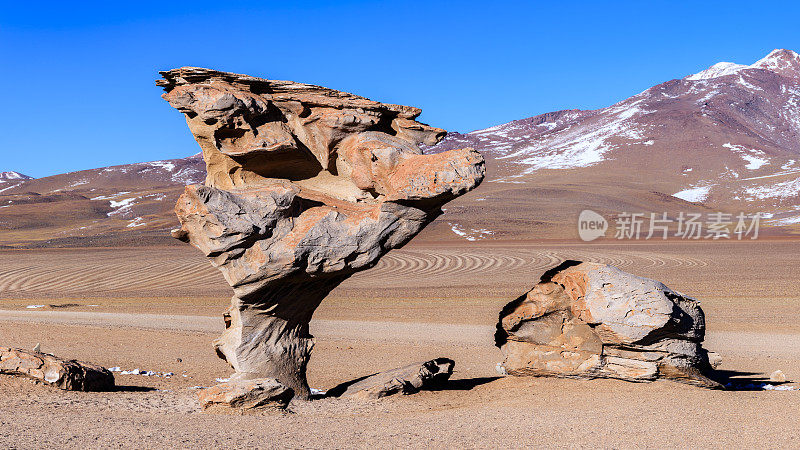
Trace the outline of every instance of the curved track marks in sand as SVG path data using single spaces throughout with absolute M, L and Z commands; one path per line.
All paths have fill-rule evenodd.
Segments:
M 229 290 L 220 273 L 198 254 L 171 250 L 157 252 L 135 249 L 85 249 L 80 251 L 38 252 L 0 252 L 0 294 L 23 296 L 46 294 L 64 296 L 74 295 L 91 296 L 95 293 L 126 293 L 171 296 L 178 292 L 190 295 L 228 295 Z M 371 270 L 358 274 L 346 283 L 349 287 L 374 288 L 385 286 L 407 286 L 411 279 L 415 284 L 436 285 L 472 285 L 478 282 L 497 284 L 512 277 L 529 280 L 565 260 L 572 259 L 610 264 L 629 270 L 652 268 L 687 268 L 707 266 L 710 260 L 661 252 L 612 249 L 565 249 L 553 250 L 519 247 L 498 247 L 494 248 L 425 248 L 398 250 L 389 253 Z
M 126 292 L 163 292 L 166 296 L 171 291 L 202 291 L 211 288 L 227 287 L 218 271 L 204 260 L 188 259 L 179 254 L 174 257 L 153 256 L 144 251 L 133 252 L 129 248 L 110 254 L 106 251 L 88 250 L 84 252 L 20 253 L 6 252 L 0 253 L 0 295 L 33 295 L 50 293 L 60 295 L 89 295 L 93 293 Z
M 438 279 L 457 276 L 462 279 L 473 275 L 478 279 L 486 280 L 511 274 L 520 275 L 536 275 L 566 260 L 570 259 L 610 264 L 622 268 L 646 268 L 655 267 L 676 268 L 705 267 L 710 263 L 707 259 L 633 250 L 577 250 L 569 249 L 554 251 L 519 248 L 488 248 L 486 249 L 466 250 L 462 249 L 398 250 L 390 253 L 383 258 L 374 269 L 354 276 L 350 285 L 375 284 L 375 279 L 379 279 L 383 282 L 407 282 L 409 277 Z

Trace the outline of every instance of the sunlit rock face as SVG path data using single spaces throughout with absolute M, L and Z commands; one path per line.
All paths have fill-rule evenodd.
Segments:
M 505 356 L 503 367 L 508 374 L 520 376 L 550 376 L 576 378 L 616 378 L 631 381 L 649 381 L 665 378 L 711 388 L 722 387 L 706 376 L 711 372 L 708 353 L 702 346 L 705 333 L 705 318 L 698 301 L 670 289 L 660 282 L 626 273 L 613 266 L 575 261 L 568 261 L 545 273 L 532 290 L 509 304 L 501 311 L 495 339 Z
M 213 343 L 219 355 L 235 368 L 234 379 L 275 378 L 304 399 L 310 395 L 304 372 L 314 343 L 308 325 L 315 309 L 333 288 L 356 272 L 372 267 L 389 250 L 402 246 L 442 212 L 440 206 L 476 187 L 484 177 L 484 159 L 475 149 L 457 149 L 433 155 L 424 155 L 418 146 L 436 144 L 447 132 L 415 121 L 421 109 L 380 103 L 355 95 L 313 85 L 264 79 L 198 68 L 185 67 L 164 72 L 157 82 L 166 92 L 162 97 L 186 116 L 188 126 L 201 148 L 208 172 L 204 186 L 188 186 L 175 207 L 182 226 L 172 234 L 198 248 L 218 267 L 235 291 L 231 306 L 225 315 L 226 331 Z

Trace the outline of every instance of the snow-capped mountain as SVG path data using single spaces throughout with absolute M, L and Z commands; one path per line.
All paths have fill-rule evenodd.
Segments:
M 490 182 L 539 186 L 551 180 L 561 180 L 562 187 L 584 185 L 589 181 L 598 186 L 611 183 L 604 191 L 607 196 L 616 197 L 620 208 L 625 205 L 625 200 L 647 192 L 655 192 L 722 211 L 765 212 L 776 225 L 800 224 L 800 55 L 790 50 L 775 50 L 752 65 L 718 63 L 698 73 L 660 84 L 609 107 L 593 111 L 570 110 L 545 114 L 464 134 L 453 133 L 430 151 L 470 146 L 482 151 L 489 158 Z
M 0 172 L 0 182 L 15 181 L 21 181 L 25 180 L 32 179 L 32 177 L 22 174 L 18 172 L 10 171 Z
M 734 74 L 746 69 L 758 69 L 767 70 L 791 77 L 796 77 L 800 70 L 800 55 L 790 50 L 782 49 L 777 49 L 750 66 L 727 62 L 722 62 L 715 64 L 708 69 L 684 78 L 691 81 L 711 79 Z

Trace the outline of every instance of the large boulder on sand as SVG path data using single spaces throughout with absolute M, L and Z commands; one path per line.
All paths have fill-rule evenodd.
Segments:
M 613 266 L 575 261 L 568 261 L 546 272 L 532 290 L 509 304 L 502 310 L 495 337 L 496 344 L 506 356 L 503 365 L 508 374 L 520 376 L 548 376 L 582 378 L 608 377 L 632 381 L 650 381 L 660 378 L 671 379 L 705 387 L 718 388 L 722 386 L 705 376 L 711 369 L 707 351 L 702 347 L 705 331 L 705 318 L 698 301 L 670 289 L 660 282 L 627 273 Z
M 53 355 L 36 351 L 28 351 L 16 348 L 0 347 L 0 374 L 23 376 L 64 390 L 83 391 L 107 391 L 113 389 L 115 385 L 114 376 L 110 371 L 100 366 L 75 360 L 64 360 Z
M 206 69 L 185 67 L 160 73 L 165 77 L 156 83 L 166 91 L 163 98 L 185 115 L 187 124 L 201 148 L 208 169 L 204 186 L 188 186 L 175 207 L 182 227 L 172 234 L 200 249 L 223 274 L 235 292 L 230 307 L 225 315 L 226 331 L 214 343 L 217 353 L 234 367 L 233 379 L 274 378 L 301 398 L 309 398 L 305 369 L 314 344 L 308 326 L 314 311 L 331 290 L 355 273 L 374 266 L 385 253 L 406 243 L 440 214 L 442 205 L 476 187 L 484 177 L 484 159 L 473 149 L 455 150 L 424 156 L 419 145 L 434 145 L 446 132 L 414 120 L 422 111 L 412 107 L 380 103 L 354 95 L 308 84 L 264 79 Z

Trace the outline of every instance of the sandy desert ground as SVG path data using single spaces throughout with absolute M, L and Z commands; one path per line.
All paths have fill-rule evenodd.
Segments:
M 746 390 L 712 391 L 665 381 L 643 384 L 611 380 L 580 381 L 555 379 L 499 377 L 494 366 L 503 358 L 491 339 L 499 308 L 534 285 L 541 273 L 566 258 L 608 262 L 632 273 L 656 279 L 702 301 L 708 324 L 707 347 L 724 357 L 721 374 L 737 386 L 762 382 L 773 370 L 782 369 L 791 380 L 800 380 L 800 279 L 797 272 L 800 240 L 761 240 L 752 242 L 564 243 L 521 242 L 425 243 L 389 253 L 375 269 L 354 276 L 331 294 L 316 314 L 311 329 L 317 340 L 309 371 L 310 385 L 321 390 L 374 372 L 441 356 L 457 361 L 453 380 L 443 389 L 373 401 L 318 400 L 291 404 L 288 413 L 238 416 L 200 413 L 195 400 L 196 386 L 209 386 L 231 371 L 213 352 L 209 342 L 223 329 L 221 315 L 231 294 L 224 280 L 194 248 L 181 247 L 0 250 L 0 345 L 30 348 L 40 342 L 43 351 L 122 368 L 175 373 L 171 378 L 116 374 L 119 391 L 107 393 L 62 392 L 18 378 L 0 377 L 0 444 L 4 447 L 219 447 L 501 447 L 800 447 L 800 391 Z

